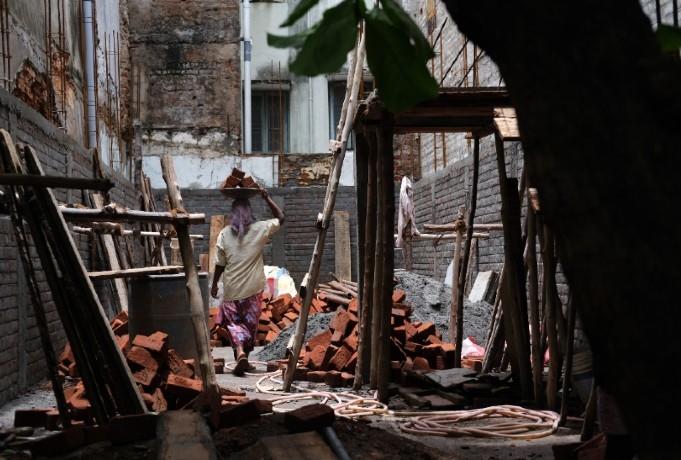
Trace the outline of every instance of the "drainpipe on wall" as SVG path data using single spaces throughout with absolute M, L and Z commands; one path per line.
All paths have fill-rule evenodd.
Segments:
M 95 73 L 94 26 L 94 0 L 83 0 L 83 20 L 85 36 L 85 68 L 87 91 L 87 132 L 88 148 L 97 148 L 97 126 Z
M 243 0 L 243 21 L 242 25 L 243 33 L 244 69 L 243 81 L 244 99 L 243 122 L 244 131 L 243 136 L 244 139 L 243 152 L 247 154 L 252 152 L 251 128 L 251 63 L 252 45 L 250 33 L 250 0 Z

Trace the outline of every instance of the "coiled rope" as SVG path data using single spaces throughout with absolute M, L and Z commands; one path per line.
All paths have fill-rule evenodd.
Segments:
M 501 438 L 531 440 L 551 435 L 556 432 L 560 417 L 556 412 L 534 410 L 512 405 L 503 405 L 471 410 L 443 411 L 397 411 L 389 410 L 387 405 L 377 400 L 376 394 L 372 397 L 361 396 L 350 391 L 336 392 L 312 390 L 295 385 L 291 386 L 297 393 L 289 393 L 276 389 L 283 387 L 283 381 L 277 377 L 280 371 L 266 373 L 244 373 L 250 376 L 261 376 L 256 384 L 257 392 L 278 396 L 271 399 L 274 412 L 286 412 L 291 409 L 282 407 L 290 403 L 306 400 L 316 400 L 333 408 L 338 417 L 348 419 L 358 419 L 371 416 L 392 417 L 399 421 L 400 429 L 408 434 L 453 437 L 467 436 L 489 438 Z M 480 421 L 484 419 L 501 420 L 484 426 L 461 426 L 462 423 Z M 266 362 L 252 361 L 251 364 L 267 366 Z M 235 363 L 227 363 L 226 370 L 232 370 Z

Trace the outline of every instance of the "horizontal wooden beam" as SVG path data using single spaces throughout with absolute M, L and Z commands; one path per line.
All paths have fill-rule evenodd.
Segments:
M 183 266 L 177 265 L 172 265 L 170 266 L 161 266 L 147 267 L 127 269 L 103 271 L 89 272 L 88 275 L 91 280 L 102 280 L 120 278 L 138 278 L 145 277 L 149 275 L 168 274 L 173 274 L 181 272 L 183 270 Z
M 424 224 L 424 232 L 433 233 L 437 233 L 452 232 L 456 231 L 455 226 L 452 222 L 451 224 Z M 499 223 L 495 223 L 491 224 L 474 224 L 473 229 L 481 231 L 498 231 L 503 230 L 503 224 Z
M 106 192 L 116 185 L 110 180 L 106 179 L 75 178 L 60 176 L 46 176 L 23 174 L 6 174 L 0 174 L 0 185 L 42 187 L 85 190 L 93 190 Z
M 99 234 L 131 235 L 135 237 L 143 237 L 156 238 L 161 237 L 165 239 L 171 239 L 176 237 L 172 233 L 168 232 L 142 231 L 110 227 L 112 228 L 94 228 L 75 226 L 72 229 L 74 233 L 83 234 L 90 234 L 94 233 Z M 199 240 L 204 239 L 204 235 L 198 234 L 191 234 L 189 238 Z M 120 224 L 109 223 L 115 226 Z
M 67 221 L 74 222 L 147 222 L 175 224 L 201 224 L 206 223 L 205 214 L 199 213 L 150 212 L 128 209 L 110 205 L 102 209 L 60 207 L 62 214 Z
M 422 239 L 420 240 L 451 240 L 456 239 L 456 233 L 448 233 L 428 234 L 423 233 L 419 234 L 415 234 L 410 237 L 414 240 Z M 475 239 L 489 239 L 489 233 L 484 233 L 474 232 L 472 236 Z M 394 237 L 397 238 L 397 234 L 394 234 Z M 466 239 L 464 234 L 464 240 Z

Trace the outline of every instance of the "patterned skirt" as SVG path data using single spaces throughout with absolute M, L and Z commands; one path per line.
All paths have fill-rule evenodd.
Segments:
M 241 346 L 246 354 L 253 350 L 256 336 L 258 323 L 261 313 L 261 292 L 245 299 L 239 300 L 225 300 L 221 305 L 216 319 L 219 324 L 226 328 L 230 335 L 231 341 L 233 347 Z

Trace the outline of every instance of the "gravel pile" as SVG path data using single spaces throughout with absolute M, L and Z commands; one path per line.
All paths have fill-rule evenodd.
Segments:
M 412 306 L 412 312 L 411 317 L 412 321 L 426 321 L 433 322 L 442 334 L 444 339 L 448 340 L 449 323 L 451 299 L 451 288 L 430 277 L 401 270 L 397 270 L 394 276 L 398 283 L 396 287 L 405 291 L 407 295 L 406 302 Z M 473 337 L 478 344 L 483 344 L 486 337 L 493 307 L 485 301 L 473 303 L 466 300 L 464 304 L 464 337 Z
M 297 326 L 298 320 L 290 326 L 282 330 L 278 337 L 272 342 L 268 344 L 261 350 L 254 355 L 254 359 L 260 361 L 268 361 L 286 358 L 286 348 L 291 337 L 294 333 Z M 318 313 L 309 317 L 306 332 L 305 341 L 309 340 L 313 336 L 327 329 L 331 320 L 336 312 L 329 313 Z

